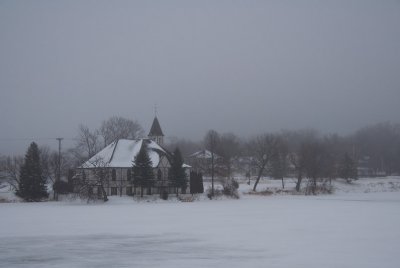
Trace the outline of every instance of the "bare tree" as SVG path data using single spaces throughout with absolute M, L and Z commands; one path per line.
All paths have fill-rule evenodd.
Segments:
M 107 120 L 103 121 L 101 126 L 99 132 L 103 139 L 104 147 L 116 140 L 121 139 L 137 139 L 144 136 L 144 131 L 140 124 L 136 121 L 133 121 L 122 117 L 114 116 Z
M 106 194 L 105 187 L 109 184 L 108 178 L 109 172 L 108 163 L 101 158 L 97 158 L 90 161 L 89 164 L 90 167 L 86 169 L 81 169 L 74 181 L 74 191 L 78 193 L 81 198 L 86 198 L 89 203 L 90 200 L 94 200 L 100 197 L 102 198 L 104 202 L 108 201 L 107 192 Z M 93 189 L 97 189 L 97 196 L 94 192 Z
M 75 164 L 69 151 L 61 153 L 61 157 L 59 162 L 59 155 L 57 151 L 52 150 L 47 146 L 40 146 L 39 148 L 40 158 L 43 174 L 47 181 L 53 184 L 57 181 L 58 172 L 60 171 L 60 179 L 68 177 L 69 170 L 75 169 L 78 164 L 79 166 L 81 162 Z M 53 186 L 54 194 L 53 192 L 53 197 L 56 201 L 58 193 L 55 191 Z
M 214 195 L 214 185 L 215 165 L 215 153 L 218 147 L 218 145 L 220 141 L 220 136 L 218 132 L 214 130 L 209 130 L 206 135 L 204 139 L 204 143 L 207 150 L 208 149 L 211 153 L 211 179 L 212 183 L 211 192 L 211 199 Z
M 43 176 L 47 179 L 46 180 L 51 182 L 52 183 L 56 182 L 55 181 L 58 170 L 58 153 L 54 151 L 50 151 L 52 150 L 47 146 L 40 146 L 39 149 L 40 158 L 40 162 L 42 167 Z
M 287 142 L 289 151 L 288 158 L 290 163 L 294 169 L 297 177 L 296 187 L 295 188 L 298 193 L 301 188 L 301 184 L 303 179 L 306 175 L 305 158 L 306 160 L 306 148 L 305 144 L 311 143 L 319 139 L 320 137 L 319 133 L 315 130 L 311 129 L 302 129 L 304 130 L 290 131 L 283 131 L 281 135 L 285 140 Z
M 82 153 L 82 150 L 78 147 L 77 146 L 67 150 L 64 154 L 65 158 L 67 159 L 68 165 L 70 168 L 74 168 L 78 167 L 84 162 L 88 159 L 86 155 Z
M 329 137 L 325 137 L 323 140 L 310 138 L 302 142 L 297 150 L 289 154 L 289 159 L 296 172 L 297 176 L 296 191 L 299 192 L 303 178 L 308 178 L 306 192 L 306 194 L 310 192 L 316 195 L 317 185 L 318 182 L 322 182 L 320 190 L 329 191 L 329 186 L 331 184 L 331 180 L 336 177 L 337 170 L 336 172 L 337 163 L 336 152 L 337 148 L 335 148 L 336 142 L 333 142 Z M 328 181 L 329 185 L 326 185 Z
M 93 156 L 101 149 L 100 146 L 98 131 L 90 131 L 90 129 L 86 126 L 81 124 L 79 127 L 78 139 L 77 148 L 82 151 L 86 154 L 87 158 L 91 158 Z
M 302 146 L 302 154 L 305 172 L 306 176 L 309 178 L 309 182 L 307 186 L 307 192 L 311 191 L 314 195 L 316 193 L 317 185 L 317 180 L 320 176 L 321 170 L 321 165 L 322 155 L 320 144 L 317 142 L 312 142 L 310 143 L 304 143 Z
M 255 137 L 251 140 L 248 145 L 249 152 L 253 156 L 253 160 L 254 164 L 259 169 L 256 181 L 252 190 L 255 191 L 261 177 L 267 165 L 271 159 L 273 153 L 277 144 L 277 136 L 270 134 L 266 134 Z
M 19 176 L 20 168 L 24 161 L 24 159 L 22 156 L 18 156 L 12 157 L 8 156 L 10 157 L 4 157 L 0 162 L 0 178 L 8 183 L 12 189 L 17 190 L 18 190 L 19 180 Z
M 335 161 L 327 149 L 322 142 L 318 141 L 311 142 L 307 142 L 302 144 L 301 149 L 301 155 L 304 172 L 308 179 L 306 194 L 311 193 L 315 195 L 319 191 L 330 192 L 330 186 L 328 183 L 334 175 L 334 171 Z

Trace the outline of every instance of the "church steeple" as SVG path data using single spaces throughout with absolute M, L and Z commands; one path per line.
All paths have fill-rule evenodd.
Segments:
M 148 138 L 156 142 L 160 145 L 163 145 L 163 139 L 164 135 L 161 129 L 160 123 L 159 122 L 157 116 L 155 116 L 149 133 L 148 136 Z

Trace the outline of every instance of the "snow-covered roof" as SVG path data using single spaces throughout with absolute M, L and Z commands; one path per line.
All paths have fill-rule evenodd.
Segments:
M 196 152 L 190 155 L 189 157 L 192 158 L 209 159 L 213 158 L 212 157 L 212 152 L 207 150 L 203 150 Z M 214 153 L 214 158 L 220 158 L 220 156 L 218 156 L 218 155 Z
M 94 168 L 98 166 L 107 167 L 124 168 L 128 168 L 133 166 L 134 159 L 139 152 L 144 142 L 146 142 L 147 146 L 148 154 L 152 162 L 152 167 L 158 167 L 160 159 L 162 155 L 166 155 L 170 154 L 155 142 L 149 139 L 141 139 L 133 140 L 121 139 L 113 142 L 91 158 L 83 164 L 82 164 L 81 168 Z

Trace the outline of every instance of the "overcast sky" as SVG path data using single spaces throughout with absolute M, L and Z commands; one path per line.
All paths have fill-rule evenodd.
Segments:
M 154 105 L 157 104 L 160 122 L 166 136 L 201 140 L 209 128 L 222 132 L 232 132 L 243 137 L 265 132 L 312 127 L 324 132 L 349 133 L 365 125 L 382 121 L 399 122 L 400 108 L 400 1 L 394 1 L 187 1 L 0 1 L 0 154 L 24 153 L 32 138 L 40 144 L 56 144 L 56 140 L 45 140 L 54 137 L 74 138 L 80 122 L 96 129 L 103 120 L 115 115 L 138 120 L 148 133 L 154 114 Z

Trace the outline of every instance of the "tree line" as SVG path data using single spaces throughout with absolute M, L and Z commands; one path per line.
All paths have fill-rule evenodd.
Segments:
M 361 128 L 351 135 L 342 136 L 335 134 L 322 135 L 315 130 L 309 129 L 292 131 L 286 130 L 275 133 L 264 133 L 248 139 L 242 139 L 231 133 L 220 134 L 214 130 L 208 131 L 201 145 L 212 153 L 209 165 L 211 170 L 212 190 L 213 192 L 214 177 L 221 169 L 224 176 L 231 177 L 232 167 L 243 174 L 247 170 L 240 170 L 240 164 L 234 161 L 246 157 L 257 172 L 253 188 L 254 192 L 262 176 L 269 176 L 273 178 L 282 180 L 282 187 L 284 188 L 284 177 L 288 176 L 297 178 L 296 188 L 299 192 L 304 178 L 306 181 L 305 192 L 314 194 L 318 191 L 330 191 L 330 184 L 332 179 L 341 178 L 348 182 L 358 178 L 358 172 L 363 176 L 373 176 L 400 175 L 400 125 L 385 122 Z M 184 148 L 186 141 L 180 145 L 178 141 L 174 144 Z M 217 164 L 216 156 L 221 156 L 222 160 Z
M 27 201 L 31 202 L 41 201 L 47 199 L 49 195 L 47 187 L 47 180 L 42 166 L 41 155 L 38 145 L 33 141 L 26 152 L 23 162 L 20 166 L 18 180 L 15 186 L 15 194 Z M 107 177 L 107 164 L 99 160 L 91 170 L 91 179 L 87 178 L 84 171 L 81 177 L 74 181 L 70 180 L 68 182 L 60 181 L 53 182 L 53 191 L 59 193 L 70 193 L 75 187 L 79 196 L 88 200 L 95 199 L 100 196 L 104 201 L 108 200 L 105 188 Z M 143 197 L 144 189 L 150 189 L 156 185 L 156 180 L 151 160 L 148 154 L 147 144 L 144 143 L 134 160 L 131 170 L 133 174 L 133 184 L 141 189 L 141 197 Z M 166 187 L 175 187 L 178 194 L 178 188 L 185 192 L 188 185 L 188 179 L 185 171 L 183 167 L 183 159 L 178 147 L 171 156 L 171 167 L 168 173 L 168 184 Z M 164 190 L 161 195 L 164 199 L 168 199 L 168 191 Z M 97 197 L 94 196 L 93 191 L 94 188 L 98 189 Z
M 241 138 L 232 133 L 219 133 L 214 130 L 209 130 L 201 141 L 192 141 L 185 139 L 171 139 L 165 146 L 171 151 L 178 147 L 182 153 L 183 161 L 188 162 L 188 156 L 197 150 L 205 148 L 211 151 L 214 157 L 219 156 L 218 161 L 212 159 L 209 170 L 213 177 L 218 176 L 231 177 L 233 171 L 246 174 L 248 170 L 240 170 L 237 160 L 246 157 L 257 172 L 255 178 L 254 191 L 261 177 L 267 175 L 281 180 L 284 188 L 283 177 L 290 175 L 297 179 L 298 191 L 305 177 L 307 181 L 308 188 L 312 192 L 318 189 L 317 183 L 341 177 L 348 181 L 356 177 L 357 169 L 363 168 L 368 170 L 369 175 L 389 175 L 400 174 L 400 124 L 384 122 L 362 128 L 349 135 L 328 134 L 324 135 L 315 130 L 310 129 L 300 130 L 286 130 L 274 133 L 263 133 L 247 139 Z M 61 162 L 58 162 L 58 153 L 45 146 L 38 146 L 38 150 L 41 168 L 46 181 L 54 184 L 59 168 L 64 179 L 71 178 L 75 169 L 114 140 L 123 138 L 134 139 L 143 137 L 145 132 L 140 124 L 136 121 L 114 116 L 102 122 L 99 128 L 92 130 L 83 124 L 78 127 L 75 147 L 61 151 Z M 16 190 L 21 179 L 21 168 L 24 163 L 24 156 L 1 156 L 0 161 L 0 179 L 9 183 L 10 187 Z

